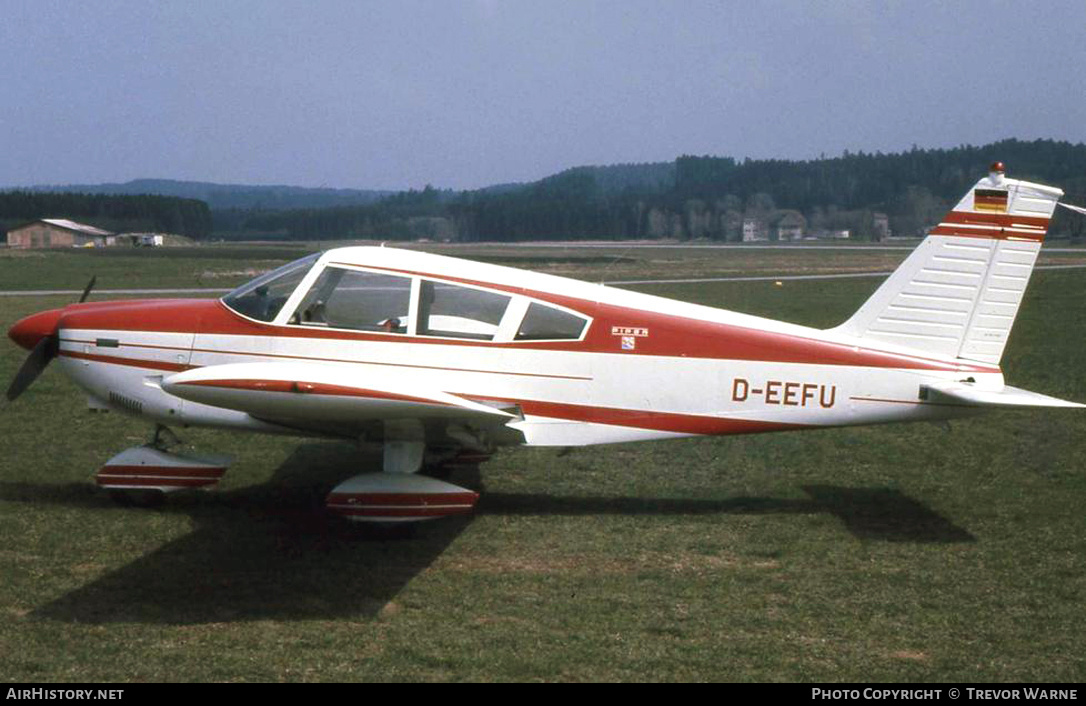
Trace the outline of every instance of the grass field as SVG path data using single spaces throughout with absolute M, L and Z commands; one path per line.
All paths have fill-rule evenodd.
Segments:
M 925 424 L 662 442 L 575 450 L 510 449 L 453 481 L 484 489 L 474 517 L 425 525 L 411 539 L 381 540 L 321 512 L 323 496 L 338 481 L 377 463 L 348 445 L 186 430 L 187 443 L 238 459 L 217 491 L 174 497 L 158 511 L 117 507 L 93 487 L 90 476 L 113 453 L 147 439 L 148 426 L 125 416 L 88 413 L 76 388 L 51 369 L 0 417 L 0 677 L 6 681 L 555 680 L 1083 681 L 1086 673 L 1086 414 L 1074 411 L 994 414 L 942 427 Z M 1036 272 L 1003 363 L 1009 384 L 1086 402 L 1086 376 L 1079 358 L 1086 338 L 1086 270 Z M 708 273 L 891 269 L 905 252 L 792 251 L 614 253 L 516 250 L 476 253 L 594 279 L 701 276 Z M 122 257 L 69 253 L 0 261 L 0 289 L 81 288 L 97 266 L 100 287 L 178 286 L 195 272 L 228 273 L 259 266 L 237 251 L 220 250 L 213 256 L 140 254 L 139 267 Z M 841 321 L 878 285 L 877 279 L 644 286 L 645 291 L 824 327 Z M 63 304 L 71 298 L 0 297 L 0 329 L 29 312 Z M 0 343 L 0 380 L 11 379 L 24 354 L 6 339 Z M 267 267 L 296 253 L 258 252 Z
M 625 245 L 585 248 L 573 246 L 498 246 L 482 244 L 411 244 L 407 247 L 600 282 L 636 280 L 786 274 L 816 274 L 832 272 L 887 272 L 906 256 L 908 250 L 842 246 L 831 251 L 800 246 L 772 249 L 748 248 L 632 247 Z M 312 242 L 246 248 L 232 245 L 149 249 L 117 248 L 75 249 L 47 252 L 0 249 L 0 290 L 82 289 L 93 275 L 98 275 L 98 289 L 124 289 L 144 287 L 179 288 L 231 288 L 284 262 L 304 256 L 317 246 Z M 1040 264 L 1086 264 L 1086 247 L 1069 252 L 1044 252 Z

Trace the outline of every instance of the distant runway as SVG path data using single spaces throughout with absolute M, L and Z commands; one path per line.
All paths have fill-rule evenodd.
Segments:
M 770 275 L 672 279 L 630 280 L 619 280 L 602 283 L 608 285 L 635 285 L 732 282 L 819 280 L 860 278 L 886 277 L 893 273 L 888 271 L 877 272 L 814 274 L 808 275 Z M 1046 265 L 1036 266 L 1033 270 L 1086 269 L 1086 264 L 1070 264 L 1066 265 Z
M 163 289 L 94 289 L 93 294 L 108 294 L 115 295 L 136 294 L 140 295 L 147 294 L 225 294 L 232 289 L 204 288 L 183 288 L 175 289 L 165 288 Z M 44 296 L 82 294 L 83 290 L 59 290 L 50 290 L 0 291 L 0 296 Z
M 914 251 L 921 240 L 917 239 L 910 245 L 809 245 L 737 244 L 703 244 L 630 242 L 608 242 L 604 241 L 592 242 L 563 242 L 559 241 L 503 243 L 504 246 L 531 248 L 549 248 L 640 249 L 667 249 L 762 250 L 833 250 L 846 252 L 851 251 Z M 1086 248 L 1044 247 L 1041 253 L 1073 253 L 1086 254 Z M 485 245 L 485 243 L 474 243 L 470 245 Z
M 502 243 L 502 247 L 507 246 L 529 248 L 566 248 L 581 249 L 585 248 L 604 249 L 728 249 L 743 250 L 861 250 L 914 250 L 916 245 L 780 245 L 767 244 L 763 245 L 743 244 L 703 244 L 640 242 L 621 242 L 595 241 L 591 242 L 573 241 L 544 241 L 528 242 Z M 469 245 L 486 245 L 486 243 L 473 243 Z
M 662 279 L 616 280 L 600 282 L 605 285 L 636 285 L 681 284 L 738 282 L 822 280 L 885 277 L 891 275 L 889 271 L 841 273 L 801 275 L 768 275 Z M 168 289 L 105 289 L 95 290 L 93 294 L 115 295 L 204 294 L 202 295 L 223 294 L 232 290 L 224 288 L 198 288 Z M 81 295 L 84 290 L 78 289 L 70 290 L 46 290 L 0 291 L 0 296 L 44 296 Z M 1065 265 L 1036 265 L 1035 270 L 1053 270 L 1086 269 L 1086 264 L 1069 264 Z

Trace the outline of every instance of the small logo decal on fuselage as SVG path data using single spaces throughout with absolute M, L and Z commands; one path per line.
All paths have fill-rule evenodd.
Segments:
M 649 331 L 646 327 L 612 326 L 612 336 L 620 336 L 620 342 L 621 350 L 628 351 L 636 350 L 637 337 L 649 337 Z
M 745 378 L 734 378 L 732 388 L 732 402 L 754 401 L 759 397 L 764 404 L 805 407 L 818 405 L 823 408 L 832 408 L 836 400 L 836 386 L 817 383 L 774 380 L 768 380 L 759 387 L 755 387 Z

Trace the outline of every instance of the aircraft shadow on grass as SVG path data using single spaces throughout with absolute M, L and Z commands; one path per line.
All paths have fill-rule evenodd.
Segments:
M 264 619 L 319 619 L 375 617 L 412 579 L 427 568 L 467 526 L 471 518 L 451 518 L 415 527 L 407 537 L 375 536 L 372 529 L 327 513 L 323 499 L 357 457 L 329 458 L 327 445 L 311 444 L 299 447 L 266 484 L 232 491 L 174 496 L 158 512 L 188 513 L 196 526 L 192 532 L 131 563 L 36 609 L 34 617 L 93 624 L 126 622 L 192 624 Z M 860 538 L 898 542 L 939 543 L 976 541 L 970 534 L 929 508 L 895 490 L 816 485 L 803 487 L 810 499 L 740 497 L 722 500 L 696 500 L 559 496 L 540 494 L 484 493 L 475 512 L 480 515 L 609 515 L 806 514 L 828 512 L 839 518 L 847 530 Z M 62 486 L 8 483 L 0 485 L 0 500 L 101 509 L 108 508 L 101 492 L 82 483 Z M 480 487 L 478 468 L 468 469 L 456 478 L 474 489 Z

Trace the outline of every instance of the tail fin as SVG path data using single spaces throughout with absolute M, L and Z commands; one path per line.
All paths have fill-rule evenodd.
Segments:
M 995 163 L 989 176 L 979 181 L 859 310 L 835 331 L 852 336 L 925 351 L 929 354 L 999 364 L 1054 209 L 1063 192 L 1053 187 L 1004 178 L 1002 163 Z

